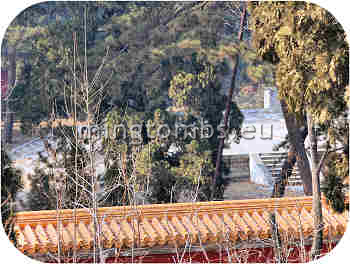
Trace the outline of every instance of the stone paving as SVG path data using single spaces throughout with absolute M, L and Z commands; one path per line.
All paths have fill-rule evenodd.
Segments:
M 224 193 L 224 200 L 234 200 L 253 199 L 257 199 L 270 198 L 272 193 L 272 186 L 267 186 L 255 184 L 248 181 L 242 182 L 227 182 Z M 293 197 L 304 196 L 302 186 L 287 186 L 286 190 L 285 197 Z

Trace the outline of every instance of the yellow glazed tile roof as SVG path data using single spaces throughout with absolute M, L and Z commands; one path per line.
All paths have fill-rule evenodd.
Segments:
M 295 197 L 291 198 L 238 200 L 217 202 L 183 203 L 171 204 L 98 208 L 98 220 L 101 227 L 103 248 L 128 248 L 183 245 L 187 242 L 207 244 L 224 241 L 238 242 L 253 239 L 260 240 L 269 238 L 271 234 L 269 212 L 275 212 L 281 233 L 291 237 L 299 238 L 301 229 L 305 238 L 310 237 L 313 230 L 313 222 L 311 213 L 312 207 L 312 197 Z M 74 248 L 74 236 L 76 241 L 75 248 L 83 250 L 89 250 L 93 248 L 95 230 L 90 213 L 87 209 L 76 209 L 76 229 L 74 223 L 73 210 L 47 211 L 19 212 L 16 216 L 15 230 L 17 237 L 17 245 L 18 249 L 29 254 L 57 252 L 60 240 L 62 251 L 68 251 Z M 349 215 L 348 211 L 342 214 L 333 213 L 323 200 L 324 235 L 333 237 L 340 236 L 345 232 Z

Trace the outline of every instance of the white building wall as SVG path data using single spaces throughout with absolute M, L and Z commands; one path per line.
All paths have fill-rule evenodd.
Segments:
M 278 98 L 278 94 L 277 90 L 272 87 L 266 87 L 264 91 L 264 109 L 280 112 L 281 111 L 281 107 L 280 102 Z

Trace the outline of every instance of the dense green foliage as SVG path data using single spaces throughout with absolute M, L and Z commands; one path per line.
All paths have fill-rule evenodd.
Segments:
M 133 111 L 127 110 L 122 114 L 115 109 L 107 115 L 107 127 L 123 124 L 127 132 L 124 138 L 122 138 L 125 129 L 119 128 L 114 138 L 105 140 L 107 156 L 113 165 L 106 173 L 106 185 L 110 190 L 117 179 L 122 179 L 124 183 L 132 178 L 136 182 L 130 186 L 138 186 L 136 192 L 142 192 L 154 202 L 166 202 L 190 199 L 190 197 L 184 198 L 184 191 L 195 192 L 196 186 L 199 193 L 196 198 L 192 194 L 192 199 L 207 200 L 211 178 L 214 172 L 215 154 L 219 132 L 217 128 L 220 123 L 224 106 L 222 102 L 224 96 L 219 94 L 220 86 L 216 74 L 217 69 L 207 62 L 204 55 L 199 61 L 191 63 L 197 67 L 190 68 L 187 64 L 187 72 L 181 71 L 170 81 L 169 96 L 174 105 L 167 111 L 156 109 L 152 119 L 146 119 L 147 115 Z M 239 134 L 243 118 L 237 106 L 233 104 L 229 131 Z M 213 127 L 212 131 L 205 131 L 205 124 L 209 124 Z M 132 125 L 138 125 L 138 131 L 131 130 Z M 138 132 L 138 138 L 132 133 Z M 211 137 L 206 134 L 214 133 Z
M 138 124 L 143 126 L 143 142 L 138 146 L 134 145 L 130 136 L 121 143 L 116 140 L 105 142 L 108 147 L 104 153 L 106 167 L 105 188 L 108 194 L 105 198 L 108 203 L 129 204 L 133 198 L 125 194 L 143 191 L 144 186 L 155 186 L 150 199 L 157 202 L 167 202 L 177 199 L 169 191 L 176 181 L 189 186 L 196 184 L 208 185 L 213 168 L 218 132 L 216 128 L 220 123 L 223 110 L 224 92 L 220 92 L 221 84 L 227 73 L 228 64 L 225 58 L 240 50 L 247 55 L 243 61 L 241 81 L 248 84 L 259 80 L 265 76 L 257 66 L 258 77 L 253 80 L 247 76 L 255 76 L 254 67 L 259 65 L 258 61 L 246 47 L 239 47 L 229 38 L 236 33 L 239 16 L 235 17 L 229 10 L 235 7 L 230 3 L 176 2 L 167 3 L 139 2 L 79 2 L 73 3 L 63 2 L 47 3 L 37 4 L 22 12 L 8 28 L 2 50 L 10 46 L 16 49 L 18 77 L 20 81 L 13 96 L 18 101 L 17 117 L 23 121 L 24 129 L 45 119 L 62 116 L 72 116 L 75 81 L 73 74 L 73 58 L 77 58 L 75 71 L 77 76 L 83 76 L 86 69 L 92 95 L 99 93 L 102 86 L 106 86 L 101 94 L 104 98 L 100 104 L 91 103 L 93 110 L 102 113 L 98 116 L 117 123 L 123 119 L 127 126 Z M 165 122 L 173 132 L 176 124 L 199 126 L 203 121 L 214 126 L 214 137 L 202 140 L 198 136 L 184 140 L 173 137 L 151 139 L 153 131 L 146 131 L 146 125 L 159 125 L 158 114 L 167 116 Z M 53 175 L 40 169 L 33 177 L 33 188 L 44 188 L 54 183 Z M 243 116 L 233 102 L 230 118 L 230 130 L 239 134 Z M 86 119 L 83 99 L 84 94 L 78 94 L 78 119 Z M 73 164 L 55 164 L 52 168 L 64 168 L 69 178 L 74 179 L 73 175 L 69 175 L 69 168 Z M 63 154 L 65 161 L 73 150 L 60 147 L 56 151 Z M 193 89 L 183 81 L 181 76 L 192 76 Z M 187 94 L 189 100 L 182 102 L 180 90 Z M 54 207 L 57 200 L 53 199 L 51 203 L 42 206 Z M 174 147 L 180 151 L 170 154 L 169 148 Z M 230 29 L 224 26 L 225 21 L 232 23 Z M 67 137 L 61 145 L 68 148 Z M 84 35 L 85 18 L 88 35 Z M 87 70 L 84 60 L 85 50 L 87 57 Z M 177 119 L 182 115 L 186 118 L 181 121 Z M 44 195 L 39 192 L 31 192 L 35 195 Z M 71 193 L 70 187 L 66 187 L 67 193 Z M 33 197 L 32 201 L 43 201 Z M 102 121 L 94 116 L 97 123 Z M 52 187 L 52 197 L 56 194 Z M 71 199 L 67 197 L 67 207 Z M 142 178 L 147 178 L 147 185 Z M 134 173 L 139 177 L 132 177 Z
M 5 148 L 1 148 L 1 218 L 2 222 L 5 232 L 9 237 L 13 241 L 15 241 L 14 233 L 12 223 L 14 215 L 15 210 L 15 206 L 14 204 L 17 192 L 22 186 L 20 176 L 20 172 L 14 168 L 9 157 L 4 149 Z
M 348 46 L 343 29 L 329 13 L 315 5 L 302 2 L 269 2 L 249 4 L 249 18 L 250 31 L 246 29 L 242 43 L 238 44 L 236 38 L 243 3 L 225 2 L 44 2 L 23 11 L 8 28 L 2 47 L 2 56 L 6 47 L 16 48 L 18 84 L 14 93 L 17 115 L 23 122 L 25 130 L 45 119 L 63 116 L 72 117 L 74 89 L 73 62 L 76 57 L 76 71 L 78 76 L 83 76 L 86 70 L 91 95 L 97 94 L 104 99 L 99 103 L 91 102 L 91 111 L 99 112 L 92 121 L 99 125 L 115 126 L 123 123 L 128 130 L 126 138 L 103 139 L 104 149 L 99 154 L 104 160 L 107 171 L 103 178 L 105 194 L 101 196 L 101 202 L 108 204 L 131 204 L 135 199 L 135 193 L 152 202 L 164 202 L 184 200 L 182 189 L 189 193 L 198 188 L 200 194 L 196 199 L 207 200 L 207 188 L 214 170 L 220 133 L 217 128 L 222 122 L 222 115 L 227 97 L 227 84 L 232 68 L 232 57 L 239 52 L 240 58 L 235 95 L 240 95 L 240 102 L 261 103 L 255 98 L 256 92 L 261 94 L 264 86 L 272 86 L 275 80 L 281 98 L 285 100 L 290 111 L 302 118 L 309 109 L 323 133 L 330 135 L 332 146 L 338 141 L 344 148 L 342 162 L 327 163 L 331 171 L 336 170 L 339 177 L 344 177 L 347 167 L 348 125 L 338 120 L 345 115 L 345 103 L 343 95 L 348 81 Z M 200 127 L 209 123 L 214 129 L 213 136 L 206 138 L 190 134 L 185 140 L 183 130 L 177 138 L 174 131 L 178 125 Z M 74 179 L 72 155 L 76 152 L 64 140 L 57 151 L 63 154 L 65 163 L 53 167 L 65 168 L 68 179 Z M 231 107 L 229 132 L 239 135 L 243 118 L 237 103 L 233 101 Z M 53 181 L 47 173 L 39 169 L 32 179 L 43 188 Z M 84 94 L 78 93 L 77 117 L 81 120 L 86 120 L 87 114 L 84 108 Z M 161 125 L 168 126 L 171 132 L 168 137 L 153 137 Z M 75 189 L 73 185 L 66 188 L 67 201 L 74 201 Z M 78 86 L 84 87 L 84 78 L 80 78 Z M 129 130 L 134 124 L 138 126 L 134 132 Z M 56 200 L 52 200 L 50 207 L 56 206 Z M 86 67 L 84 59 L 85 51 L 87 56 Z M 64 207 L 73 206 L 67 202 Z M 84 36 L 85 21 L 87 32 Z M 85 152 L 83 159 L 88 159 Z M 4 66 L 8 63 L 5 57 Z
M 168 95 L 167 91 L 170 81 L 177 72 L 191 65 L 192 56 L 199 51 L 208 53 L 210 49 L 216 49 L 220 46 L 232 43 L 239 17 L 232 15 L 230 3 L 175 2 L 171 3 L 131 2 L 78 2 L 74 3 L 60 2 L 47 2 L 35 5 L 23 11 L 11 24 L 6 33 L 2 46 L 2 56 L 9 47 L 15 48 L 17 60 L 17 76 L 19 81 L 14 95 L 17 117 L 25 122 L 28 126 L 50 116 L 53 110 L 58 116 L 66 116 L 66 100 L 73 82 L 72 78 L 74 34 L 76 34 L 78 57 L 77 68 L 82 67 L 85 49 L 84 18 L 86 9 L 87 36 L 88 78 L 92 83 L 108 48 L 108 55 L 105 60 L 100 84 L 109 83 L 101 109 L 103 113 L 107 112 L 111 104 L 123 108 L 129 100 L 133 100 L 136 109 L 152 113 L 156 109 L 168 106 Z M 239 79 L 242 86 L 257 82 L 266 76 L 263 65 L 253 58 L 248 57 L 241 64 L 241 75 Z M 211 52 L 211 61 L 217 60 L 217 53 Z M 3 56 L 3 66 L 7 65 L 7 58 Z M 227 22 L 233 26 L 226 27 Z
M 344 178 L 349 177 L 348 170 L 348 158 L 344 154 L 342 155 L 336 154 L 332 154 L 327 161 L 326 168 L 325 180 L 323 184 L 322 191 L 334 210 L 340 213 L 342 213 L 345 209 L 349 210 L 349 207 L 345 203 L 345 199 L 346 193 L 345 195 L 344 189 L 349 187 L 344 182 Z
M 314 4 L 302 2 L 253 2 L 248 5 L 251 14 L 250 27 L 254 33 L 252 40 L 258 54 L 266 60 L 274 64 L 276 68 L 275 78 L 280 97 L 285 101 L 290 112 L 294 113 L 301 119 L 310 112 L 314 123 L 319 125 L 321 130 L 328 136 L 333 149 L 342 148 L 340 157 L 328 163 L 327 183 L 342 182 L 347 175 L 348 168 L 349 128 L 346 119 L 347 115 L 344 97 L 345 88 L 349 82 L 349 46 L 346 40 L 345 33 L 342 27 L 328 11 Z M 335 196 L 329 195 L 331 186 L 325 188 L 327 197 L 332 200 Z
M 329 12 L 315 4 L 297 2 L 279 3 L 261 3 L 251 4 L 252 19 L 251 28 L 254 33 L 253 43 L 260 55 L 276 65 L 276 83 L 279 89 L 279 96 L 285 98 L 290 109 L 297 113 L 305 111 L 305 107 L 311 108 L 318 122 L 324 123 L 339 116 L 345 109 L 343 95 L 348 81 L 348 67 L 349 61 L 348 46 L 343 28 Z
M 32 210 L 46 210 L 60 208 L 72 208 L 78 204 L 81 206 L 91 207 L 91 200 L 90 193 L 92 189 L 91 183 L 92 181 L 91 174 L 89 171 L 90 165 L 89 161 L 90 157 L 87 151 L 86 142 L 79 140 L 76 145 L 74 134 L 74 128 L 64 126 L 60 126 L 51 131 L 56 139 L 56 142 L 53 147 L 47 140 L 48 148 L 55 151 L 55 155 L 49 154 L 48 156 L 38 153 L 40 157 L 38 161 L 33 175 L 30 176 L 31 180 L 31 188 L 28 197 L 28 207 Z M 58 158 L 53 158 L 55 156 Z

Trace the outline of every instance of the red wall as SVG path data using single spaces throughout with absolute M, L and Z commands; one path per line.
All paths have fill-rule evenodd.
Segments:
M 219 263 L 232 262 L 255 263 L 275 263 L 273 249 L 271 248 L 257 248 L 255 249 L 242 249 L 230 252 L 231 258 L 230 260 L 226 251 L 219 252 L 217 251 L 206 252 L 206 255 L 202 252 L 193 252 L 190 254 L 186 253 L 181 260 L 181 254 L 179 257 L 175 254 L 160 254 L 141 256 L 132 258 L 130 257 L 112 257 L 106 259 L 106 263 L 173 263 L 196 262 L 203 263 L 214 262 Z M 301 263 L 302 259 L 301 255 L 300 248 L 295 247 L 291 249 L 287 262 L 292 263 Z M 327 254 L 337 245 L 334 243 L 325 245 L 321 254 Z M 94 261 L 91 259 L 81 259 L 78 263 L 90 263 Z M 305 246 L 306 252 L 310 252 L 311 246 Z M 234 255 L 240 256 L 240 259 L 236 259 Z M 72 262 L 72 260 L 64 260 L 64 262 Z M 309 262 L 308 258 L 305 262 Z

